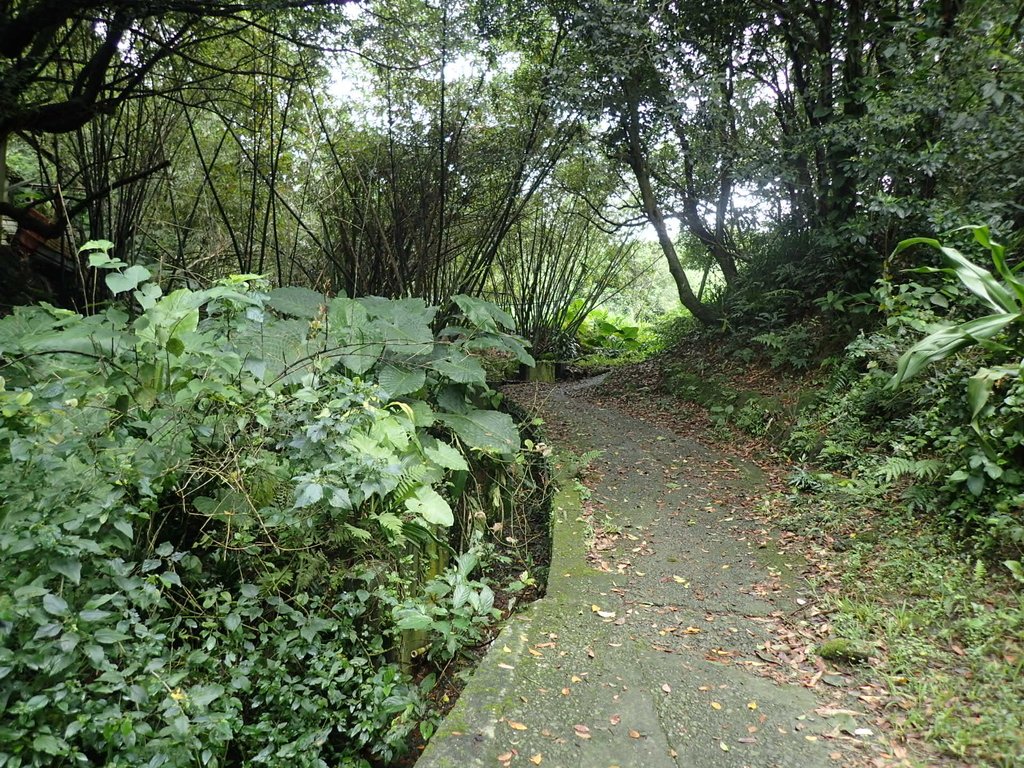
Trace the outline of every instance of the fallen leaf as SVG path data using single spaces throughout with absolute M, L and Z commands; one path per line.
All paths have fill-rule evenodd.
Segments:
M 628 732 L 629 737 L 633 739 L 637 739 L 641 738 L 642 734 L 638 731 L 634 729 L 630 729 Z
M 597 613 L 599 617 L 607 619 L 611 619 L 615 618 L 616 614 L 614 611 L 599 610 Z
M 691 635 L 700 633 L 701 629 L 692 626 L 688 626 L 688 627 L 681 631 L 685 634 Z
M 497 666 L 502 669 L 510 670 L 514 670 L 514 666 L 504 663 L 499 663 Z
M 506 644 L 502 649 L 504 653 L 512 653 L 512 650 Z
M 574 683 L 581 683 L 582 679 L 578 676 L 574 674 L 571 678 L 571 682 Z
M 747 703 L 747 708 L 751 710 L 755 710 L 759 707 L 758 706 L 756 701 L 751 701 Z
M 722 751 L 729 752 L 729 748 L 728 745 L 724 742 L 720 742 L 720 748 Z
M 564 696 L 568 696 L 571 692 L 570 688 L 564 686 L 561 690 L 561 694 Z
M 621 716 L 616 714 L 617 715 L 613 715 L 609 718 L 609 722 L 613 725 L 619 725 L 621 721 Z
M 528 726 L 520 722 L 512 721 L 508 721 L 508 726 L 514 730 L 520 731 L 524 731 L 528 729 Z
M 510 751 L 497 756 L 497 759 L 499 762 L 506 763 L 510 762 L 513 758 L 515 753 L 514 751 Z
M 536 650 L 532 648 L 529 648 L 528 651 L 532 656 L 538 657 L 542 657 L 543 655 L 544 654 L 540 651 Z
M 574 725 L 574 731 L 579 738 L 584 739 L 590 739 L 591 735 L 589 727 L 581 724 Z
M 712 701 L 710 705 L 713 709 L 717 710 L 721 710 L 722 709 L 722 705 L 718 702 L 716 701 Z
M 543 762 L 543 758 L 542 754 L 538 753 L 530 757 L 529 760 L 533 765 L 539 765 Z
M 661 686 L 661 690 L 667 694 L 671 693 L 673 691 L 672 690 L 671 686 L 667 683 L 666 683 Z

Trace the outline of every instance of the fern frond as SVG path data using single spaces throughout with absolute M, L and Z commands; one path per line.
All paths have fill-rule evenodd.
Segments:
M 910 477 L 917 481 L 931 481 L 940 476 L 945 471 L 945 463 L 937 459 L 912 459 L 904 457 L 891 456 L 877 468 L 880 477 L 887 483 L 891 483 L 903 477 Z

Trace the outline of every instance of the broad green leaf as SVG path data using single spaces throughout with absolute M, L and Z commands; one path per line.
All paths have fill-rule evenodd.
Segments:
M 396 627 L 401 630 L 409 630 L 413 631 L 429 629 L 433 624 L 433 620 L 421 611 L 416 609 L 406 608 L 397 608 L 394 613 L 394 617 L 396 621 Z
M 270 291 L 267 303 L 273 310 L 290 317 L 307 320 L 311 320 L 318 316 L 327 304 L 328 300 L 324 294 L 304 287 L 294 286 L 286 286 Z
M 414 422 L 417 427 L 424 429 L 432 427 L 436 420 L 436 414 L 429 404 L 422 400 L 414 399 L 409 404 L 414 416 Z
M 452 597 L 452 607 L 457 610 L 468 602 L 472 591 L 466 582 L 460 582 L 456 584 Z
M 992 368 L 984 367 L 978 370 L 968 381 L 968 402 L 971 408 L 972 422 L 975 422 L 987 403 L 994 385 L 1001 380 L 1011 378 L 1019 378 L 1021 371 L 1020 367 L 1002 366 Z
M 494 602 L 495 596 L 491 588 L 485 584 L 481 588 L 479 593 L 480 599 L 479 611 L 485 614 L 490 613 L 494 606 Z
M 32 744 L 32 749 L 37 752 L 41 752 L 50 755 L 59 755 L 66 749 L 66 745 L 62 746 L 61 741 L 52 735 L 48 734 L 43 734 L 34 737 Z
M 421 298 L 388 299 L 376 296 L 360 297 L 357 301 L 364 307 L 371 318 L 381 318 L 412 327 L 416 326 L 431 327 L 438 310 L 434 307 L 429 307 Z
M 468 446 L 488 452 L 505 454 L 518 452 L 520 445 L 519 436 L 511 417 L 507 414 L 491 410 L 471 410 L 461 414 L 447 413 L 437 415 L 437 420 L 449 428 Z
M 104 644 L 112 644 L 129 639 L 129 635 L 120 631 L 107 628 L 102 628 L 95 631 L 92 637 L 97 643 Z
M 329 491 L 328 502 L 331 507 L 341 509 L 352 509 L 352 504 L 351 497 L 348 489 L 335 486 L 330 486 Z
M 493 332 L 497 332 L 502 328 L 510 331 L 515 328 L 515 321 L 509 314 L 495 305 L 484 300 L 460 294 L 451 298 L 462 311 L 466 319 L 474 326 L 480 330 Z
M 160 299 L 152 308 L 148 310 L 135 322 L 134 329 L 141 339 L 160 342 L 161 344 L 171 337 L 181 337 L 196 330 L 200 319 L 199 308 L 205 301 L 205 297 L 198 293 L 185 289 L 179 289 Z
M 486 372 L 477 358 L 465 354 L 461 354 L 453 348 L 447 357 L 427 363 L 431 368 L 454 382 L 462 384 L 486 384 Z
M 120 272 L 114 272 L 110 273 L 105 276 L 105 281 L 112 294 L 116 296 L 127 291 L 134 290 L 143 282 L 151 278 L 151 274 L 148 269 L 138 265 L 134 265 Z
M 264 376 L 273 380 L 285 371 L 290 373 L 285 383 L 298 382 L 312 363 L 311 355 L 322 347 L 319 341 L 311 341 L 307 339 L 309 324 L 306 320 L 270 318 L 263 325 L 253 324 L 245 326 L 238 334 L 236 346 L 247 351 L 251 355 L 251 359 L 258 359 L 265 364 Z
M 423 441 L 424 452 L 427 458 L 438 466 L 446 469 L 468 471 L 468 464 L 460 452 L 450 445 L 433 438 L 431 442 Z
M 173 337 L 166 342 L 165 349 L 169 354 L 176 357 L 180 357 L 185 351 L 185 346 L 183 341 L 177 337 Z
M 497 336 L 489 335 L 481 338 L 468 340 L 462 345 L 467 349 L 471 350 L 490 349 L 510 353 L 518 362 L 531 367 L 535 366 L 535 360 L 527 350 L 527 343 L 519 337 L 508 334 L 502 334 Z
M 72 558 L 62 558 L 50 561 L 49 564 L 50 569 L 68 579 L 76 585 L 80 583 L 82 566 L 80 560 Z
M 1007 314 L 990 315 L 960 324 L 940 329 L 921 340 L 901 356 L 897 366 L 897 372 L 887 385 L 894 388 L 915 375 L 930 364 L 946 358 L 958 350 L 976 342 L 992 338 L 1013 322 L 1021 319 L 1019 314 Z
M 105 239 L 97 239 L 93 240 L 89 240 L 79 247 L 78 252 L 81 254 L 89 252 L 94 252 L 106 253 L 114 248 L 115 244 L 109 240 Z M 91 264 L 89 266 L 95 266 Z M 90 255 L 95 255 L 94 253 Z
M 425 370 L 421 367 L 412 367 L 397 365 L 383 365 L 378 374 L 378 384 L 392 397 L 398 397 L 416 392 L 423 388 L 425 381 Z
M 448 503 L 435 491 L 431 488 L 422 485 L 416 492 L 414 497 L 406 500 L 405 507 L 413 514 L 421 518 L 429 524 L 450 527 L 454 522 L 453 513 Z
M 944 246 L 935 239 L 919 237 L 902 241 L 893 252 L 893 256 L 915 245 L 927 245 L 939 251 L 943 258 L 957 278 L 973 293 L 993 310 L 1015 313 L 1021 311 L 1015 293 L 1008 290 L 997 281 L 990 272 L 974 264 L 955 249 Z
M 425 325 L 418 325 L 389 318 L 376 318 L 371 323 L 373 337 L 383 342 L 385 354 L 392 359 L 408 362 L 414 362 L 430 355 L 434 352 L 435 342 L 429 327 Z
M 68 605 L 66 601 L 56 594 L 49 593 L 43 596 L 43 604 L 44 610 L 52 615 L 58 616 L 65 615 L 68 611 Z
M 201 685 L 191 687 L 188 692 L 188 700 L 192 705 L 200 707 L 205 707 L 224 694 L 226 688 L 219 684 L 213 683 L 211 684 Z
M 319 502 L 323 497 L 323 486 L 317 483 L 307 483 L 301 487 L 294 503 L 294 508 L 303 508 Z
M 339 297 L 332 300 L 329 306 L 328 319 L 329 342 L 331 346 L 330 355 L 340 360 L 346 369 L 356 375 L 361 375 L 373 367 L 383 353 L 385 345 L 381 339 L 376 337 L 366 309 L 356 300 Z
M 151 309 L 163 294 L 160 286 L 155 283 L 146 283 L 138 290 L 134 291 L 133 296 L 142 308 L 145 310 Z

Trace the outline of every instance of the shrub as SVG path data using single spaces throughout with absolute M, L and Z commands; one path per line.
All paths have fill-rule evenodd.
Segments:
M 846 360 L 833 374 L 838 385 L 825 395 L 823 405 L 792 437 L 790 447 L 796 453 L 814 452 L 822 463 L 872 477 L 887 487 L 901 488 L 909 505 L 957 529 L 984 552 L 1008 555 L 1007 566 L 1017 571 L 1024 540 L 1024 480 L 1019 469 L 1024 449 L 1024 387 L 1021 383 L 1021 359 L 1024 353 L 1018 329 L 1024 305 L 1024 285 L 1007 263 L 1002 247 L 992 241 L 986 228 L 970 228 L 977 242 L 988 250 L 998 278 L 957 251 L 928 238 L 901 242 L 894 256 L 917 244 L 936 248 L 944 266 L 919 268 L 912 271 L 947 278 L 939 286 L 883 281 L 876 294 L 888 320 L 885 328 L 869 336 L 862 336 L 848 347 Z M 956 291 L 958 284 L 967 289 L 966 296 Z
M 461 589 L 439 593 L 429 575 L 444 570 L 447 532 L 459 527 L 461 475 L 514 465 L 520 442 L 510 418 L 497 410 L 473 351 L 493 347 L 531 362 L 521 344 L 502 330 L 508 318 L 484 302 L 458 296 L 459 314 L 437 342 L 428 329 L 435 311 L 417 301 L 331 299 L 301 288 L 266 292 L 252 276 L 233 277 L 207 290 L 163 293 L 143 269 L 109 261 L 101 250 L 90 261 L 108 271 L 107 286 L 128 300 L 87 318 L 47 306 L 22 308 L 0 322 L 0 449 L 7 457 L 0 470 L 0 702 L 0 764 L 10 767 L 62 762 L 118 766 L 279 764 L 356 766 L 393 758 L 427 712 L 423 695 L 431 680 L 415 685 L 399 661 L 408 636 L 389 608 L 403 601 L 460 608 Z M 475 634 L 438 625 L 427 628 L 452 654 Z

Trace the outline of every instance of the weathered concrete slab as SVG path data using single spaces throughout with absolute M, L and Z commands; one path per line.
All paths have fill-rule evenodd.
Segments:
M 829 745 L 817 735 L 826 725 L 816 714 L 813 693 L 801 688 L 781 686 L 747 669 L 765 639 L 763 618 L 774 609 L 754 587 L 769 576 L 738 500 L 760 479 L 757 470 L 618 412 L 555 392 L 540 408 L 564 446 L 578 452 L 596 448 L 606 451 L 594 468 L 600 479 L 592 484 L 593 518 L 611 533 L 597 558 L 587 559 L 590 526 L 581 518 L 582 502 L 576 490 L 566 487 L 556 496 L 553 557 L 547 596 L 508 623 L 419 761 L 416 768 L 516 765 L 589 768 L 632 767 L 738 768 L 742 766 L 801 768 L 832 765 Z

